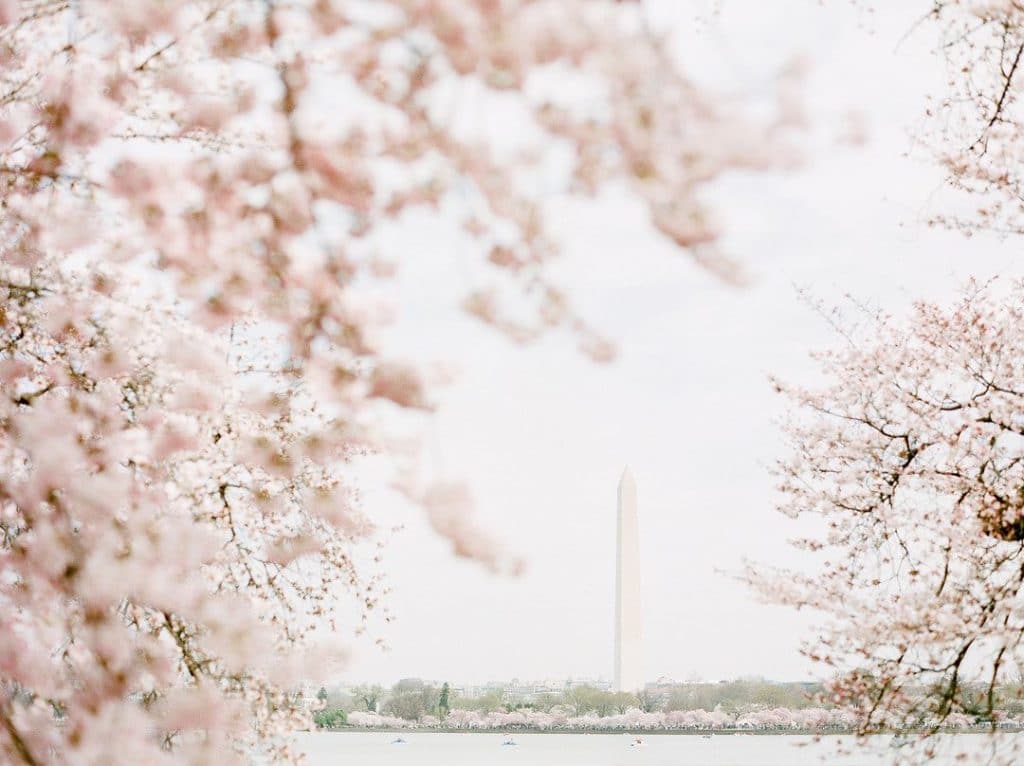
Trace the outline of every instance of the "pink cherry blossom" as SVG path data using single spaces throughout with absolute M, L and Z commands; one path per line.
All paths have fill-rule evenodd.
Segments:
M 813 610 L 819 617 L 820 633 L 803 648 L 806 655 L 835 673 L 825 699 L 852 710 L 862 733 L 900 726 L 931 732 L 966 719 L 997 720 L 1003 684 L 1017 679 L 1024 658 L 1020 553 L 1024 550 L 1024 441 L 1020 399 L 1024 390 L 1024 347 L 1020 330 L 1024 315 L 1024 283 L 970 285 L 957 303 L 948 307 L 920 303 L 907 320 L 868 314 L 856 331 L 845 331 L 839 347 L 818 356 L 825 383 L 809 388 L 776 384 L 795 404 L 786 428 L 792 450 L 778 466 L 781 512 L 813 519 L 815 532 L 796 543 L 813 554 L 807 572 L 761 572 L 753 579 L 771 599 Z
M 454 552 L 514 572 L 519 564 L 473 521 L 468 495 L 447 482 L 417 488 L 408 437 L 432 402 L 429 384 L 377 331 L 386 318 L 374 291 L 402 259 L 375 256 L 380 237 L 414 208 L 446 212 L 452 231 L 465 231 L 482 263 L 493 253 L 496 283 L 466 285 L 465 310 L 521 343 L 564 329 L 595 358 L 609 360 L 613 347 L 582 317 L 545 269 L 559 249 L 541 197 L 516 179 L 541 169 L 552 145 L 565 145 L 578 160 L 557 183 L 565 193 L 589 196 L 612 184 L 628 187 L 649 210 L 652 224 L 720 273 L 723 259 L 709 246 L 718 233 L 701 187 L 732 169 L 761 169 L 789 154 L 786 122 L 692 85 L 677 68 L 664 41 L 644 30 L 638 4 L 591 0 L 387 0 L 371 4 L 321 0 L 0 2 L 3 97 L 0 101 L 0 391 L 0 760 L 13 763 L 190 764 L 292 760 L 284 734 L 310 723 L 287 689 L 324 624 L 343 637 L 388 619 L 372 510 L 359 503 L 357 457 L 381 454 Z M 442 95 L 451 89 L 517 100 L 530 144 L 510 153 L 491 135 L 455 130 Z M 584 115 L 559 88 L 538 99 L 531 86 L 557 68 L 603 84 L 595 107 Z M 343 624 L 338 600 L 353 600 L 360 615 Z M 329 96 L 345 96 L 345 122 Z

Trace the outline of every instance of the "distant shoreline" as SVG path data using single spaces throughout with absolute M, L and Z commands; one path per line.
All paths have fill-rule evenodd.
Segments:
M 649 736 L 677 735 L 682 736 L 788 735 L 803 736 L 813 735 L 826 736 L 837 736 L 851 733 L 840 731 L 825 732 L 805 730 L 706 730 L 672 730 L 662 729 L 658 730 L 596 729 L 534 729 L 482 728 L 476 729 L 435 727 L 418 729 L 410 728 L 354 727 L 333 729 L 319 729 L 314 732 L 335 734 L 356 733 L 416 734 L 487 734 L 514 735 L 535 734 L 546 735 L 565 734 L 588 735 Z
M 555 734 L 653 736 L 804 736 L 827 737 L 856 735 L 852 730 L 791 729 L 787 728 L 769 729 L 745 729 L 739 728 L 705 729 L 554 729 L 504 728 L 450 728 L 446 727 L 408 728 L 347 726 L 334 729 L 313 729 L 312 733 L 330 733 L 335 734 L 358 733 L 407 734 L 496 734 L 507 735 L 540 734 L 544 735 Z M 991 727 L 986 726 L 941 728 L 940 734 L 984 734 L 993 733 Z M 921 732 L 912 730 L 876 732 L 866 736 L 894 735 L 913 736 Z M 996 729 L 994 733 L 1020 733 L 1024 727 Z

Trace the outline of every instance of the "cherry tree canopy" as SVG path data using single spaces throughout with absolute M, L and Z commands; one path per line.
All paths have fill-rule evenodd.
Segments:
M 800 541 L 818 565 L 812 575 L 788 572 L 752 578 L 772 598 L 822 612 L 824 631 L 806 646 L 808 656 L 838 671 L 832 702 L 849 704 L 859 711 L 859 727 L 866 732 L 892 726 L 913 726 L 927 733 L 962 715 L 993 724 L 998 718 L 1004 682 L 1019 680 L 1024 659 L 1022 608 L 1024 533 L 1024 352 L 1020 332 L 1024 300 L 1024 284 L 986 286 L 970 285 L 959 304 L 949 308 L 921 303 L 905 320 L 867 313 L 859 328 L 838 325 L 841 348 L 819 356 L 825 384 L 806 388 L 777 384 L 794 403 L 786 428 L 792 449 L 779 467 L 782 512 L 818 518 L 820 534 Z M 1017 235 L 1024 230 L 1020 169 L 1024 150 L 1024 115 L 1019 97 L 1024 55 L 1024 6 L 1014 0 L 937 0 L 921 20 L 938 28 L 948 67 L 948 93 L 929 108 L 930 129 L 922 135 L 948 173 L 949 186 L 963 194 L 935 221 L 969 232 L 982 229 Z
M 948 172 L 950 186 L 968 194 L 970 213 L 941 213 L 936 221 L 969 231 L 979 228 L 1014 234 L 1024 233 L 1024 207 L 1021 202 L 1024 183 L 1020 170 L 1024 156 L 1024 113 L 1020 99 L 1021 79 L 1024 74 L 1024 6 L 1017 0 L 936 0 L 924 20 L 939 28 L 941 51 L 946 55 L 949 91 L 931 105 L 927 115 L 934 129 L 930 133 L 931 148 Z
M 6 762 L 103 764 L 228 763 L 253 747 L 287 759 L 281 734 L 307 721 L 285 688 L 324 658 L 308 646 L 311 630 L 332 618 L 335 596 L 347 590 L 367 611 L 379 606 L 382 588 L 374 571 L 356 563 L 373 534 L 372 509 L 360 509 L 352 475 L 352 458 L 373 451 L 406 462 L 379 423 L 430 408 L 429 390 L 417 370 L 384 347 L 373 332 L 384 317 L 376 301 L 395 265 L 379 258 L 374 239 L 414 209 L 430 208 L 473 240 L 494 278 L 464 295 L 468 313 L 522 342 L 563 326 L 598 360 L 612 352 L 545 275 L 544 264 L 558 251 L 538 188 L 591 196 L 609 184 L 630 189 L 649 209 L 652 225 L 726 278 L 735 272 L 713 249 L 717 233 L 700 189 L 727 169 L 762 169 L 783 157 L 787 110 L 753 124 L 731 103 L 698 90 L 678 73 L 664 41 L 647 29 L 637 4 L 606 0 L 208 0 L 0 0 L 0 536 L 0 752 Z M 397 473 L 396 480 L 460 554 L 506 569 L 508 557 L 471 522 L 466 494 L 456 486 L 421 486 Z M 464 126 L 463 112 L 495 98 L 513 102 L 525 127 L 513 142 Z
M 837 671 L 832 701 L 857 708 L 863 732 L 899 725 L 935 730 L 956 714 L 993 722 L 999 715 L 1001 684 L 1019 679 L 1024 660 L 1024 347 L 1020 330 L 1024 315 L 1024 283 L 1006 289 L 972 287 L 955 307 L 919 304 L 907 322 L 871 315 L 838 349 L 819 356 L 826 383 L 808 388 L 778 385 L 795 403 L 786 428 L 792 448 L 779 467 L 782 512 L 817 518 L 819 533 L 800 541 L 820 565 L 812 574 L 788 572 L 762 583 L 775 598 L 822 613 L 823 632 L 805 648 L 807 655 Z

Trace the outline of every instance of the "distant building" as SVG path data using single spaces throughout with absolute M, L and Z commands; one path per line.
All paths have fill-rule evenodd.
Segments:
M 613 688 L 613 684 L 605 679 L 580 678 L 578 679 L 567 679 L 562 686 L 562 690 L 583 687 L 590 687 L 599 689 L 603 691 L 611 691 Z

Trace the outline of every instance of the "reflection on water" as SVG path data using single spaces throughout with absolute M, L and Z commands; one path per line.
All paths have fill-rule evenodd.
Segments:
M 851 739 L 830 736 L 818 741 L 804 736 L 719 735 L 708 738 L 689 735 L 644 735 L 642 746 L 634 746 L 636 735 L 584 734 L 515 734 L 515 746 L 504 745 L 510 738 L 504 734 L 451 734 L 406 732 L 398 744 L 394 733 L 313 733 L 298 735 L 297 744 L 307 755 L 307 766 L 336 766 L 343 763 L 364 766 L 596 766 L 816 766 L 823 764 L 842 766 L 863 766 L 892 763 L 904 749 L 893 747 L 890 737 L 875 737 L 865 746 L 845 755 L 840 749 L 850 749 Z M 1024 735 L 1002 734 L 995 739 L 977 733 L 944 737 L 938 744 L 938 753 L 930 763 L 939 766 L 996 762 L 1014 763 L 1012 754 L 1024 739 Z M 992 762 L 993 744 L 997 750 L 997 760 Z

